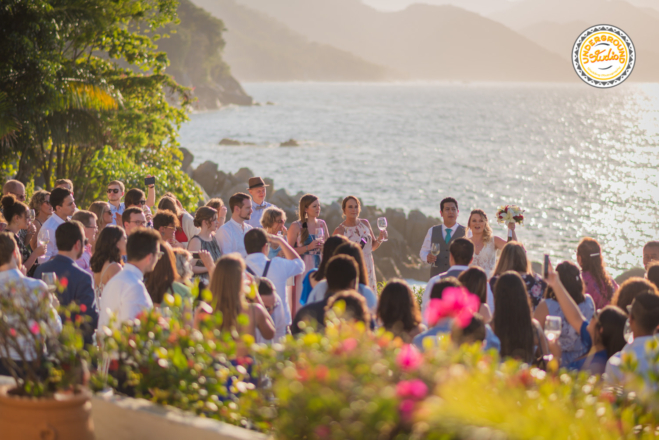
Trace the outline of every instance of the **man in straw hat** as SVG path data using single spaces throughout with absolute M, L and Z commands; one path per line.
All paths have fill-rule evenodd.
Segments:
M 252 198 L 252 209 L 253 211 L 250 219 L 244 222 L 255 228 L 262 228 L 260 221 L 265 209 L 274 205 L 265 201 L 266 195 L 266 188 L 270 185 L 266 185 L 264 181 L 261 177 L 251 177 L 248 182 L 248 190 Z

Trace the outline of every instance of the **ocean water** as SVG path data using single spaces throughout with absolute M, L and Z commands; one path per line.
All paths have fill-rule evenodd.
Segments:
M 248 83 L 243 86 L 258 102 L 276 104 L 257 107 L 232 107 L 194 114 L 181 130 L 180 142 L 195 155 L 195 165 L 210 159 L 228 173 L 247 166 L 257 174 L 274 178 L 276 188 L 315 193 L 326 203 L 353 193 L 370 205 L 418 210 L 437 217 L 441 198 L 452 195 L 460 202 L 459 222 L 465 225 L 471 208 L 486 210 L 495 233 L 505 238 L 505 228 L 492 220 L 499 204 L 517 204 L 526 209 L 526 223 L 517 233 L 533 259 L 541 262 L 543 253 L 548 252 L 554 261 L 576 258 L 576 245 L 582 236 L 596 237 L 602 245 L 609 270 L 614 274 L 641 264 L 643 243 L 659 237 L 659 84 L 625 84 L 610 90 L 599 90 L 583 84 L 542 84 L 354 83 Z M 254 146 L 226 147 L 217 144 L 224 137 L 258 144 Z M 278 147 L 279 143 L 290 138 L 300 141 L 301 146 L 293 148 Z

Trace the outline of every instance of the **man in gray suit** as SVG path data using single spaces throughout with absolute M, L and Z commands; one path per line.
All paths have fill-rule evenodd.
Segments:
M 468 269 L 473 259 L 474 251 L 474 246 L 470 239 L 463 238 L 457 238 L 451 242 L 449 250 L 449 258 L 450 266 L 447 271 L 433 277 L 429 281 L 424 292 L 422 302 L 422 315 L 424 323 L 427 325 L 425 318 L 425 311 L 430 299 L 430 295 L 434 285 L 438 280 L 449 277 L 453 277 L 458 278 L 461 273 Z
M 450 266 L 449 253 L 449 247 L 454 240 L 464 237 L 466 232 L 465 228 L 457 223 L 459 212 L 457 200 L 451 197 L 447 197 L 440 202 L 440 214 L 443 220 L 443 224 L 432 227 L 429 229 L 423 243 L 420 253 L 421 259 L 431 264 L 430 277 L 433 277 L 448 270 Z M 438 255 L 433 255 L 433 246 L 438 247 L 439 251 Z

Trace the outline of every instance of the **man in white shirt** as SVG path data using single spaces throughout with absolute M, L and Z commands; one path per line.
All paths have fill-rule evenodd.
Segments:
M 442 200 L 440 204 L 440 214 L 444 223 L 430 228 L 427 233 L 420 251 L 420 256 L 422 260 L 431 264 L 430 277 L 446 272 L 450 268 L 449 255 L 449 247 L 452 241 L 461 237 L 465 237 L 466 229 L 457 223 L 457 219 L 459 214 L 458 203 L 454 198 L 449 197 Z M 439 248 L 439 252 L 437 256 L 432 254 L 432 247 L 434 243 Z
M 292 321 L 286 293 L 286 282 L 288 278 L 302 274 L 305 268 L 304 262 L 297 253 L 288 243 L 284 237 L 268 235 L 263 229 L 255 228 L 247 232 L 244 237 L 245 249 L 248 254 L 245 260 L 248 271 L 257 276 L 267 278 L 273 282 L 276 292 L 284 307 L 286 320 L 286 325 L 290 325 Z M 275 244 L 281 248 L 286 258 L 275 257 L 270 261 L 266 256 L 268 253 L 268 243 Z
M 56 188 L 51 192 L 50 199 L 50 203 L 53 209 L 53 214 L 43 224 L 38 235 L 38 240 L 47 242 L 46 253 L 38 258 L 40 263 L 46 262 L 56 255 L 58 251 L 55 238 L 55 232 L 59 226 L 67 221 L 69 217 L 73 215 L 76 209 L 75 201 L 72 194 L 69 190 L 62 188 Z
M 249 187 L 248 190 L 252 198 L 252 209 L 253 211 L 250 218 L 247 222 L 249 225 L 255 228 L 261 228 L 262 226 L 260 222 L 262 216 L 265 209 L 273 205 L 265 201 L 266 194 L 267 190 L 265 189 L 270 185 L 266 185 L 264 181 L 261 177 L 254 177 L 249 179 L 248 183 Z
M 473 259 L 474 250 L 474 246 L 470 239 L 463 238 L 459 238 L 451 242 L 449 259 L 450 263 L 450 268 L 445 272 L 431 278 L 428 282 L 422 298 L 422 305 L 421 310 L 423 323 L 428 325 L 425 314 L 428 305 L 430 301 L 430 295 L 436 282 L 443 278 L 452 277 L 458 278 L 460 274 L 468 269 Z
M 117 225 L 121 225 L 121 216 L 125 209 L 125 205 L 120 201 L 124 195 L 125 189 L 123 182 L 116 180 L 109 183 L 107 189 L 108 202 L 110 205 L 112 216 L 112 224 Z
M 629 322 L 634 338 L 633 342 L 625 345 L 622 350 L 611 357 L 607 362 L 605 371 L 607 382 L 617 384 L 624 382 L 625 377 L 621 365 L 635 363 L 634 372 L 645 380 L 649 386 L 655 381 L 649 380 L 649 371 L 652 367 L 656 370 L 656 364 L 649 365 L 648 359 L 656 358 L 656 348 L 657 344 L 655 332 L 659 324 L 659 296 L 649 293 L 641 293 L 634 299 L 629 316 Z
M 252 211 L 252 201 L 249 195 L 242 193 L 236 193 L 229 199 L 229 207 L 232 213 L 231 219 L 222 226 L 216 233 L 216 240 L 220 247 L 222 254 L 237 252 L 244 258 L 248 255 L 245 249 L 244 239 L 245 235 L 252 227 L 247 222 L 251 217 Z
M 126 246 L 127 260 L 125 267 L 106 284 L 101 297 L 100 316 L 98 326 L 99 330 L 109 325 L 112 315 L 116 318 L 114 325 L 118 325 L 123 322 L 134 319 L 144 310 L 153 309 L 153 303 L 143 281 L 144 274 L 152 271 L 162 254 L 159 249 L 160 235 L 151 229 L 138 228 L 128 238 Z

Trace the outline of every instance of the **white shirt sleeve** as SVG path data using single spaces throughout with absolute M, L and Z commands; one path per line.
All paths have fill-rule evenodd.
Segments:
M 200 234 L 200 229 L 194 226 L 194 219 L 190 213 L 184 212 L 182 216 L 182 223 L 181 227 L 188 239 L 188 241 L 194 236 Z
M 322 280 L 314 287 L 310 293 L 306 305 L 322 301 L 328 288 L 327 280 Z
M 423 262 L 427 262 L 427 258 L 430 253 L 431 249 L 431 248 L 432 226 L 428 231 L 424 240 L 419 254 Z
M 493 293 L 489 281 L 486 283 L 487 285 L 486 302 L 492 314 L 494 313 L 494 302 Z
M 285 265 L 286 269 L 286 278 L 288 278 L 299 275 L 303 273 L 305 269 L 305 265 L 303 260 L 299 256 L 297 259 L 291 260 L 282 259 Z M 280 257 L 275 257 L 278 258 Z
M 423 324 L 427 326 L 428 325 L 426 317 L 426 310 L 428 306 L 430 299 L 430 295 L 433 287 L 437 280 L 437 277 L 432 277 L 427 284 L 422 297 L 422 304 L 421 308 L 422 320 Z
M 231 236 L 227 228 L 223 225 L 216 233 L 216 240 L 220 247 L 220 249 L 223 255 L 237 251 L 234 248 L 231 238 Z
M 135 319 L 140 312 L 153 308 L 152 300 L 144 288 L 138 284 L 132 284 L 125 287 L 122 300 L 121 308 L 118 315 L 118 321 L 123 322 L 129 320 Z
M 606 364 L 605 371 L 605 383 L 610 384 L 619 384 L 623 381 L 624 376 L 621 371 L 620 367 L 621 363 L 621 352 L 618 352 L 609 358 Z

